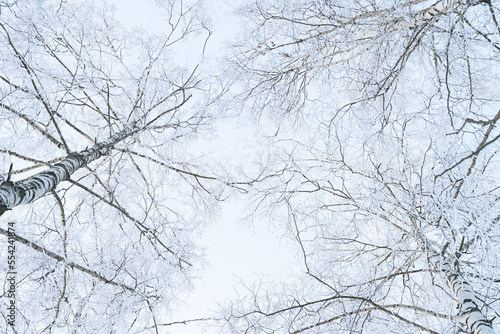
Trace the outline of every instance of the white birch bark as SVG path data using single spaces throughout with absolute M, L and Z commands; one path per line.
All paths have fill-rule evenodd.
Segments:
M 434 252 L 435 255 L 429 258 L 432 263 L 445 275 L 448 286 L 452 289 L 458 301 L 459 317 L 460 321 L 464 323 L 470 331 L 471 334 L 495 334 L 490 321 L 484 316 L 479 307 L 475 294 L 471 285 L 455 270 L 450 257 L 442 257 L 438 254 Z
M 60 182 L 69 179 L 72 174 L 77 170 L 107 154 L 113 147 L 117 143 L 138 132 L 140 129 L 135 123 L 131 123 L 121 131 L 102 142 L 97 144 L 90 148 L 82 151 L 69 154 L 66 159 L 54 165 L 44 172 L 25 181 L 21 182 L 17 182 L 5 181 L 0 184 L 0 215 L 16 206 L 29 203 L 43 196 L 49 192 L 55 189 Z

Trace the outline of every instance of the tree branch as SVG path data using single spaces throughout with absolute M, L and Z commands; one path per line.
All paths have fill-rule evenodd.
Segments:
M 80 265 L 73 262 L 67 261 L 64 257 L 57 254 L 35 243 L 24 238 L 13 232 L 10 232 L 0 227 L 0 234 L 7 236 L 12 237 L 17 241 L 29 247 L 58 261 L 63 263 L 67 266 L 85 273 L 105 283 L 120 287 L 131 292 L 136 293 L 135 289 L 128 286 L 124 284 L 115 282 L 106 278 L 97 272 L 84 267 Z

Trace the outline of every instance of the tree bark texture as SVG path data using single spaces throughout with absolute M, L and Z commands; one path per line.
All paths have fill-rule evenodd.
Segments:
M 445 275 L 448 286 L 452 289 L 457 299 L 459 312 L 459 320 L 466 325 L 471 334 L 495 334 L 495 332 L 490 321 L 484 316 L 480 309 L 472 286 L 458 273 L 452 263 L 452 258 L 448 256 L 442 257 L 437 254 L 429 258 L 431 262 L 439 268 L 441 272 Z
M 75 152 L 71 153 L 62 161 L 52 166 L 47 170 L 36 176 L 30 178 L 22 182 L 13 182 L 9 180 L 5 181 L 0 184 L 0 215 L 16 206 L 29 203 L 43 196 L 49 192 L 55 189 L 60 182 L 69 179 L 74 172 L 79 169 L 107 154 L 111 150 L 115 144 L 136 133 L 140 130 L 135 123 L 131 123 L 122 130 L 106 140 L 80 152 Z
M 448 284 L 453 290 L 457 298 L 458 302 L 459 315 L 461 320 L 473 334 L 495 334 L 490 321 L 485 317 L 479 308 L 475 294 L 470 284 L 454 270 L 450 258 L 446 258 L 441 266 L 441 271 L 445 274 Z

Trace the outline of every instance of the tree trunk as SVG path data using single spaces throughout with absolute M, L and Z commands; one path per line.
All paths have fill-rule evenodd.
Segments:
M 98 159 L 109 152 L 115 144 L 136 133 L 141 129 L 133 122 L 120 131 L 103 142 L 99 143 L 88 149 L 78 152 L 71 153 L 61 162 L 54 165 L 47 170 L 36 176 L 32 177 L 25 181 L 21 182 L 13 182 L 9 180 L 5 181 L 0 184 L 0 216 L 6 211 L 11 209 L 18 205 L 29 203 L 43 196 L 49 192 L 55 189 L 60 182 L 69 179 L 72 174 L 77 170 L 93 161 Z
M 451 257 L 447 256 L 442 258 L 437 253 L 435 256 L 430 257 L 431 262 L 439 268 L 441 272 L 445 275 L 447 283 L 454 293 L 458 301 L 459 317 L 461 321 L 465 324 L 470 331 L 471 334 L 495 334 L 490 321 L 485 317 L 479 308 L 475 294 L 471 286 L 454 268 Z M 441 258 L 441 262 L 438 261 Z

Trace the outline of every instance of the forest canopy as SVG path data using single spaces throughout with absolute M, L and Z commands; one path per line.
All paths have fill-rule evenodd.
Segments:
M 203 319 L 189 319 L 227 333 L 493 333 L 498 330 L 499 295 L 500 189 L 498 149 L 500 106 L 498 89 L 500 50 L 499 2 L 491 1 L 440 0 L 387 1 L 269 0 L 243 1 L 236 11 L 239 33 L 210 59 L 205 55 L 214 29 L 207 19 L 208 2 L 156 1 L 164 16 L 167 33 L 154 34 L 121 26 L 105 2 L 31 0 L 0 3 L 0 165 L 4 174 L 0 186 L 2 257 L 8 259 L 10 241 L 15 242 L 17 331 L 89 333 L 112 332 L 155 333 L 176 330 L 169 318 L 204 267 L 203 253 L 193 241 L 195 235 L 218 217 L 220 203 L 229 198 L 247 207 L 246 223 L 266 219 L 298 252 L 303 272 L 291 282 L 257 281 L 247 287 L 248 294 L 222 303 L 219 312 Z M 207 142 L 220 122 L 231 118 L 251 123 L 259 146 L 253 161 L 235 167 L 216 156 L 200 157 L 192 144 L 197 138 Z M 1 271 L 10 272 L 8 261 L 0 261 Z M 5 285 L 2 298 L 8 304 L 9 285 Z M 192 49 L 188 60 L 178 55 Z M 0 312 L 8 320 L 7 306 Z M 6 321 L 0 326 L 15 328 Z

